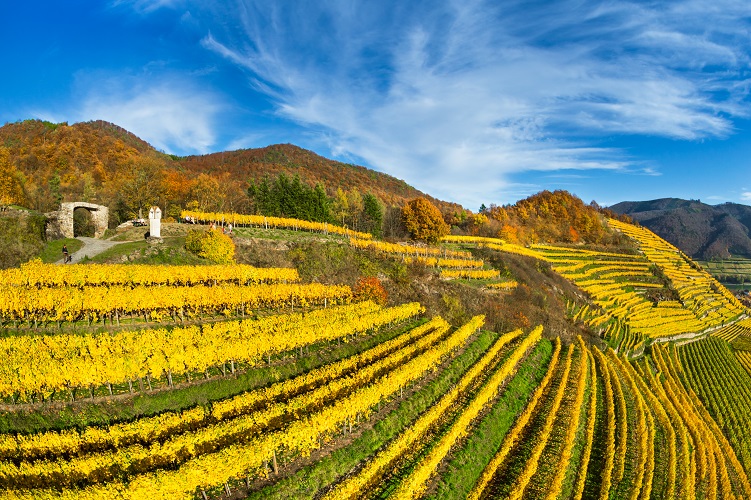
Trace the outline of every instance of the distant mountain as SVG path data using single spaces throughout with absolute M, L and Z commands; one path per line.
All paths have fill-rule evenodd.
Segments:
M 709 260 L 715 258 L 728 258 L 732 256 L 751 258 L 751 240 L 749 236 L 751 227 L 751 206 L 731 203 L 716 205 L 709 205 L 697 200 L 686 200 L 675 198 L 665 198 L 656 200 L 635 202 L 625 201 L 609 207 L 614 212 L 627 215 L 682 250 L 693 258 L 701 260 Z

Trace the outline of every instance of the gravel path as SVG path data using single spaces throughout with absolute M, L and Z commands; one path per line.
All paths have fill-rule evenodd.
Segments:
M 86 255 L 90 258 L 112 247 L 125 242 L 103 240 L 94 238 L 78 236 L 77 239 L 83 242 L 84 246 L 80 249 L 72 254 L 72 259 L 71 263 L 76 263 L 83 259 Z M 64 262 L 60 259 L 57 263 L 61 264 Z

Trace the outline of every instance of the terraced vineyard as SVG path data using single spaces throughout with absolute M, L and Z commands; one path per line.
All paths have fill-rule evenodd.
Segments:
M 448 238 L 449 247 L 416 247 L 353 239 L 351 246 L 429 269 L 438 280 L 485 271 L 484 279 L 496 280 L 501 272 L 472 254 L 474 248 L 532 258 L 577 285 L 581 295 L 568 303 L 569 321 L 593 334 L 565 341 L 538 325 L 498 333 L 484 329 L 485 318 L 478 315 L 453 326 L 413 301 L 386 307 L 355 299 L 348 286 L 302 283 L 294 270 L 236 266 L 148 268 L 144 266 L 44 266 L 37 263 L 0 274 L 3 295 L 0 382 L 4 426 L 0 435 L 0 498 L 128 498 L 132 499 L 287 498 L 335 499 L 342 498 L 751 498 L 751 365 L 751 321 L 734 297 L 674 248 L 645 230 L 610 220 L 611 227 L 636 240 L 639 253 L 619 253 L 546 245 L 523 247 L 488 238 Z M 495 284 L 508 290 L 527 285 L 508 276 Z M 30 421 L 35 412 L 60 413 L 60 418 Z M 75 412 L 86 413 L 86 425 L 78 425 Z M 111 411 L 117 403 L 139 411 Z M 310 230 L 338 232 L 327 226 Z

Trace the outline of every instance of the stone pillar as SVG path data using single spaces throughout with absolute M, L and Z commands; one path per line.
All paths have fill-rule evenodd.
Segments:
M 161 221 L 162 213 L 159 207 L 155 206 L 152 206 L 149 211 L 149 234 L 150 238 L 161 238 L 160 230 L 161 228 Z

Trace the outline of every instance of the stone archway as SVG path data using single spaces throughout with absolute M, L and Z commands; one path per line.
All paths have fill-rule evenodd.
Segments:
M 108 227 L 109 213 L 108 207 L 84 202 L 67 202 L 61 204 L 60 210 L 52 213 L 46 214 L 49 220 L 47 231 L 48 235 L 54 238 L 59 237 L 74 238 L 74 209 L 81 208 L 87 209 L 90 213 L 95 227 L 94 237 L 98 238 L 102 236 Z

